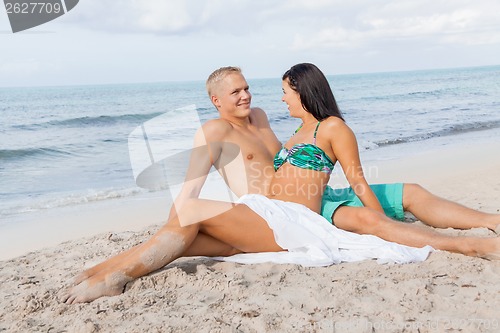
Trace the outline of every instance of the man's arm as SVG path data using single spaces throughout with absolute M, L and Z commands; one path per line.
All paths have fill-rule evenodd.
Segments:
M 169 215 L 169 220 L 175 217 L 184 204 L 187 199 L 198 198 L 210 170 L 213 165 L 219 158 L 222 151 L 222 147 L 221 143 L 224 142 L 225 138 L 231 127 L 228 123 L 219 119 L 209 121 L 202 126 L 195 134 L 193 148 L 191 152 L 190 160 L 183 185 L 180 192 L 174 202 Z

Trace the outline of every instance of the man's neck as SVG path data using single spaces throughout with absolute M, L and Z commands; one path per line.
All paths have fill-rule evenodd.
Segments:
M 247 127 L 252 124 L 250 117 L 239 118 L 235 117 L 227 117 L 221 116 L 220 118 L 225 120 L 236 126 L 241 127 Z

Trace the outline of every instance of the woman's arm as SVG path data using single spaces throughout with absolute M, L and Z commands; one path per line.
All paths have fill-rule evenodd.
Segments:
M 339 121 L 335 121 L 331 130 L 331 146 L 333 151 L 341 166 L 350 185 L 365 207 L 368 207 L 374 209 L 383 213 L 382 206 L 366 181 L 360 160 L 358 146 L 356 138 L 353 132 L 344 122 L 339 119 Z

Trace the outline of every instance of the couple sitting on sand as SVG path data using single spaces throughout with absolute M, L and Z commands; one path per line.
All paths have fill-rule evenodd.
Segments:
M 478 227 L 499 229 L 500 215 L 479 212 L 435 196 L 416 184 L 389 184 L 369 186 L 363 175 L 355 135 L 345 123 L 326 78 L 316 66 L 305 63 L 292 66 L 282 77 L 283 97 L 291 116 L 302 119 L 302 124 L 283 147 L 271 129 L 264 110 L 250 107 L 251 97 L 248 85 L 239 68 L 225 67 L 212 72 L 207 81 L 207 90 L 212 102 L 219 112 L 220 118 L 206 122 L 195 135 L 195 146 L 207 149 L 193 149 L 185 183 L 173 206 L 167 223 L 147 241 L 85 271 L 76 278 L 74 286 L 63 293 L 61 301 L 68 303 L 88 302 L 102 296 L 120 295 L 128 282 L 159 269 L 178 258 L 188 256 L 213 256 L 241 262 L 293 262 L 314 266 L 372 258 L 401 262 L 424 260 L 433 248 L 491 259 L 500 259 L 500 238 L 460 237 L 443 235 L 428 228 L 400 222 L 404 211 L 409 211 L 425 224 L 433 227 L 466 229 Z M 236 204 L 197 199 L 211 166 L 215 166 L 233 192 L 240 197 Z M 351 187 L 341 190 L 326 186 L 337 160 L 341 166 Z M 243 162 L 240 167 L 225 163 L 229 158 L 228 147 L 239 146 Z

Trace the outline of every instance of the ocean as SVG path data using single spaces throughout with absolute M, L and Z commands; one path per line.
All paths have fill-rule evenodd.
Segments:
M 178 82 L 50 87 L 0 88 L 0 222 L 4 223 L 15 216 L 52 208 L 147 194 L 153 192 L 152 188 L 141 188 L 136 183 L 136 178 L 149 160 L 180 154 L 187 164 L 188 151 L 195 131 L 204 121 L 218 116 L 217 112 L 208 99 L 203 81 L 192 82 Z M 328 76 L 333 91 L 347 122 L 356 133 L 362 157 L 370 159 L 386 159 L 408 152 L 408 145 L 425 150 L 440 140 L 438 144 L 451 144 L 476 133 L 476 137 L 500 138 L 500 66 L 486 67 Z M 281 101 L 281 79 L 249 79 L 253 106 L 262 107 L 267 113 L 272 127 L 281 141 L 285 142 L 299 124 L 299 120 L 290 118 L 286 106 Z

